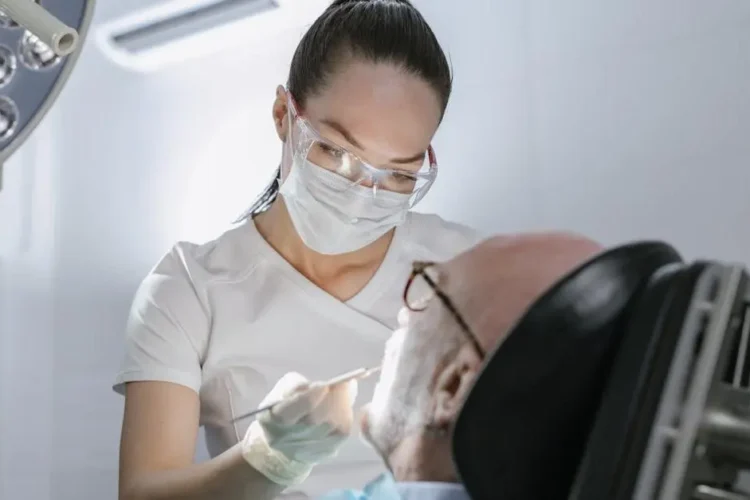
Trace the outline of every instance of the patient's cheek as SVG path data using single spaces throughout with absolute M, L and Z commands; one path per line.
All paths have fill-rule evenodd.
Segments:
M 391 410 L 395 379 L 394 366 L 387 366 L 381 374 L 381 377 L 377 384 L 371 401 L 366 405 L 367 433 L 370 438 L 374 435 L 379 435 L 383 428 L 387 424 Z
M 403 329 L 399 329 L 394 332 L 387 345 L 380 376 L 375 388 L 372 399 L 367 406 L 367 419 L 371 434 L 379 434 L 381 426 L 387 423 L 388 417 L 393 410 L 394 397 L 398 398 L 400 390 L 398 377 L 401 359 L 404 355 L 404 340 L 407 332 Z
M 405 341 L 407 330 L 406 328 L 400 328 L 392 332 L 391 336 L 386 343 L 385 347 L 383 364 L 388 365 L 393 363 L 394 359 L 398 357 L 402 350 Z M 385 370 L 386 366 L 383 367 Z
M 391 381 L 385 380 L 381 379 L 376 386 L 372 400 L 367 405 L 368 424 L 372 425 L 373 421 L 377 421 L 380 415 L 385 411 L 391 390 Z

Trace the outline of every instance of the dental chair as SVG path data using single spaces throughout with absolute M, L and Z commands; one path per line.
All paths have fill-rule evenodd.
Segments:
M 656 241 L 626 245 L 603 253 L 567 275 L 531 306 L 502 344 L 490 354 L 461 411 L 454 430 L 453 453 L 457 472 L 474 500 L 682 500 L 695 499 L 750 500 L 750 495 L 732 489 L 740 470 L 750 467 L 750 295 L 750 282 L 745 268 L 713 262 L 685 263 L 671 246 Z

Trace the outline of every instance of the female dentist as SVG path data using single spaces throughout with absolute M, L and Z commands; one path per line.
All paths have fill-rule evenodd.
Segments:
M 126 396 L 120 454 L 120 500 L 212 499 L 268 499 L 286 495 L 313 496 L 334 487 L 361 486 L 384 470 L 379 456 L 356 440 L 348 440 L 354 384 L 316 389 L 286 408 L 268 413 L 252 424 L 240 416 L 256 407 L 273 386 L 266 401 L 286 395 L 306 384 L 307 378 L 286 372 L 297 370 L 316 381 L 354 368 L 376 366 L 396 321 L 404 285 L 414 260 L 446 260 L 479 242 L 480 235 L 468 228 L 409 211 L 429 190 L 437 176 L 437 160 L 430 144 L 446 109 L 452 85 L 448 62 L 430 27 L 409 0 L 336 0 L 312 25 L 299 44 L 291 64 L 287 88 L 278 87 L 271 114 L 283 149 L 278 175 L 237 226 L 207 244 L 177 243 L 146 277 L 135 296 L 127 328 L 126 354 L 114 388 Z M 194 464 L 198 427 L 203 424 L 212 460 Z M 372 392 L 372 385 L 364 383 L 361 392 Z

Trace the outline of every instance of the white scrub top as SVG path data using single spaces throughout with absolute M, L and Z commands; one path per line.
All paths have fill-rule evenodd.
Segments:
M 125 358 L 113 389 L 123 394 L 125 383 L 135 381 L 166 381 L 186 386 L 200 394 L 200 415 L 210 454 L 215 457 L 237 443 L 243 436 L 252 419 L 231 423 L 234 417 L 255 409 L 281 376 L 293 370 L 312 380 L 326 379 L 355 368 L 377 366 L 382 360 L 384 345 L 396 325 L 397 314 L 402 305 L 403 290 L 414 260 L 445 261 L 478 243 L 483 238 L 471 228 L 445 221 L 438 216 L 413 213 L 398 227 L 382 265 L 371 280 L 355 297 L 343 303 L 302 276 L 262 238 L 251 219 L 206 244 L 177 243 L 147 276 L 137 291 L 128 321 Z M 360 488 L 385 470 L 381 460 L 374 451 L 355 436 L 344 445 L 336 458 L 318 465 L 298 491 L 313 497 L 335 488 Z M 360 383 L 358 405 L 371 400 L 375 380 Z

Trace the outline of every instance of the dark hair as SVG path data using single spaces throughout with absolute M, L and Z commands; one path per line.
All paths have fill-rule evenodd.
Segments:
M 407 72 L 423 79 L 435 90 L 441 101 L 443 114 L 447 106 L 452 87 L 452 78 L 448 61 L 433 32 L 418 10 L 407 0 L 335 0 L 312 25 L 302 38 L 293 56 L 287 86 L 299 105 L 304 108 L 306 100 L 320 91 L 327 85 L 329 77 L 335 73 L 339 65 L 349 58 L 357 58 L 374 63 L 385 62 L 395 64 Z M 278 194 L 281 173 L 279 169 L 264 192 L 240 219 L 254 216 L 268 209 Z

